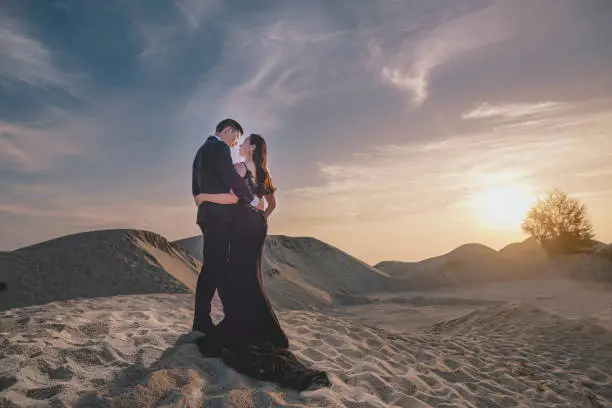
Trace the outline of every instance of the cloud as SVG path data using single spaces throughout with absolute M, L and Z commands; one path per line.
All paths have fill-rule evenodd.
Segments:
M 203 79 L 201 84 L 182 111 L 181 118 L 195 118 L 194 127 L 202 129 L 201 112 L 207 112 L 215 118 L 235 117 L 262 132 L 278 128 L 285 113 L 304 101 L 337 89 L 335 82 L 342 74 L 338 71 L 321 69 L 321 60 L 332 64 L 338 57 L 334 55 L 345 33 L 334 31 L 320 18 L 298 20 L 295 16 L 275 13 L 269 15 L 264 22 L 253 21 L 247 29 L 238 24 L 228 31 L 227 46 L 218 63 Z
M 0 15 L 0 70 L 0 79 L 10 82 L 24 83 L 36 87 L 59 90 L 71 94 L 75 92 L 75 76 L 67 73 L 57 65 L 50 50 L 43 44 L 28 34 L 24 26 L 16 20 Z
M 32 218 L 52 219 L 58 221 L 68 222 L 74 226 L 78 226 L 82 228 L 109 228 L 116 227 L 139 228 L 144 225 L 151 224 L 150 220 L 163 219 L 176 219 L 188 211 L 193 211 L 193 206 L 185 205 L 176 205 L 172 206 L 151 204 L 139 202 L 131 202 L 120 205 L 72 205 L 68 204 L 64 206 L 50 209 L 47 205 L 43 206 L 0 204 L 0 213 L 5 213 L 15 216 L 24 216 Z
M 182 17 L 190 30 L 198 30 L 214 13 L 218 11 L 221 6 L 221 2 L 218 0 L 175 0 L 175 3 Z
M 507 20 L 507 10 L 498 4 L 469 11 L 453 19 L 440 21 L 431 29 L 421 29 L 412 34 L 406 33 L 399 42 L 383 38 L 373 39 L 368 44 L 370 59 L 385 82 L 408 92 L 412 106 L 421 106 L 428 97 L 432 74 L 435 69 L 456 59 L 507 39 L 512 35 L 511 26 Z
M 542 122 L 523 128 L 508 128 L 458 136 L 441 142 L 383 145 L 355 155 L 349 160 L 336 163 L 318 163 L 319 184 L 294 189 L 284 197 L 288 222 L 302 223 L 310 226 L 314 223 L 342 225 L 373 222 L 395 221 L 399 223 L 412 217 L 453 208 L 492 188 L 518 189 L 536 194 L 558 186 L 576 194 L 602 190 L 602 168 L 611 158 L 612 142 L 600 133 L 612 124 L 612 116 L 607 111 L 596 114 L 549 118 Z M 558 184 L 558 174 L 564 174 L 562 185 Z M 590 116 L 590 122 L 578 119 Z
M 85 100 L 83 76 L 67 70 L 63 68 L 55 53 L 41 41 L 31 35 L 27 25 L 21 21 L 0 13 L 0 86 L 6 85 L 6 98 L 7 106 L 2 108 L 4 115 L 0 122 L 0 169 L 11 175 L 22 174 L 43 173 L 49 171 L 63 159 L 83 155 L 88 149 L 94 137 L 90 120 L 75 115 L 52 104 L 66 102 L 66 105 L 74 107 Z M 53 92 L 32 93 L 31 89 L 40 89 Z
M 406 155 L 402 153 L 402 149 L 395 151 L 391 149 L 385 151 L 372 150 L 366 153 L 367 161 L 359 160 L 332 164 L 318 163 L 318 174 L 321 181 L 319 185 L 293 189 L 284 199 L 284 205 L 291 214 L 286 222 L 302 221 L 306 224 L 316 223 L 322 227 L 321 216 L 328 223 L 339 225 L 350 223 L 384 222 L 394 220 L 399 222 L 416 215 L 422 215 L 433 209 L 437 210 L 449 206 L 463 195 L 464 186 L 459 181 L 459 176 L 452 174 L 451 164 L 446 168 L 428 157 L 415 154 Z
M 143 48 L 138 57 L 142 59 L 147 59 L 155 58 L 159 63 L 170 64 L 175 63 L 174 59 L 178 58 L 184 46 L 192 41 L 197 41 L 198 35 L 202 27 L 217 13 L 222 10 L 223 6 L 219 0 L 175 0 L 174 4 L 178 15 L 171 14 L 160 21 L 146 18 L 139 14 L 134 16 L 136 30 L 142 42 Z
M 0 199 L 0 219 L 7 232 L 12 230 L 11 234 L 0 234 L 0 246 L 13 248 L 60 235 L 94 229 L 125 228 L 145 229 L 157 232 L 171 239 L 197 234 L 198 230 L 193 217 L 185 214 L 195 214 L 195 206 L 189 197 L 174 203 L 164 203 L 165 194 L 158 192 L 152 195 L 133 191 L 121 195 L 115 192 L 101 191 L 87 193 L 69 186 L 67 181 L 53 183 L 13 186 Z
M 521 118 L 527 116 L 535 116 L 555 112 L 568 107 L 568 104 L 551 101 L 543 101 L 545 102 L 527 103 L 511 103 L 499 104 L 483 103 L 472 110 L 465 112 L 462 116 L 463 119 L 488 119 L 492 118 L 511 119 Z
M 95 143 L 96 135 L 96 126 L 93 121 L 83 118 L 77 118 L 65 112 L 55 108 L 48 108 L 41 113 L 36 121 L 23 124 L 0 123 L 0 169 L 8 169 L 31 173 L 48 171 L 61 160 L 71 157 L 81 156 L 90 150 Z
M 85 210 L 75 211 L 53 210 L 31 207 L 1 204 L 0 205 L 0 212 L 9 214 L 15 216 L 21 216 L 56 219 L 68 219 L 85 223 L 88 225 L 94 225 L 109 220 L 104 217 L 101 217 L 98 213 Z
M 415 105 L 420 105 L 427 99 L 428 93 L 428 80 L 429 74 L 428 69 L 418 68 L 410 73 L 405 73 L 400 70 L 401 69 L 385 67 L 382 70 L 382 75 L 386 80 L 402 89 L 409 91 L 412 95 L 411 101 Z
M 179 32 L 178 28 L 174 26 L 169 26 L 156 24 L 142 23 L 139 26 L 139 31 L 143 44 L 143 49 L 138 56 L 140 58 L 146 58 L 156 56 L 165 55 L 172 46 L 172 40 L 176 37 Z

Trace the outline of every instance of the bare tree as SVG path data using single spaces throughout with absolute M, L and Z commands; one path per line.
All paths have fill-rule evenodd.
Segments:
M 592 239 L 594 238 L 593 227 L 587 216 L 586 206 L 577 199 L 569 197 L 567 193 L 555 189 L 549 193 L 547 198 L 537 201 L 527 214 L 521 226 L 522 230 L 530 235 L 542 244 L 551 253 L 563 253 L 580 252 L 584 250 L 585 246 L 592 244 Z

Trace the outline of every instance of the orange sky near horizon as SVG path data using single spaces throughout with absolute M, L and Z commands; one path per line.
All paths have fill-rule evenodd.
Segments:
M 612 138 L 606 134 L 612 127 L 612 111 L 605 109 L 587 114 L 571 114 L 566 107 L 544 112 L 537 112 L 525 106 L 498 106 L 498 115 L 488 130 L 475 134 L 457 136 L 446 141 L 429 145 L 384 146 L 366 154 L 372 159 L 367 166 L 357 156 L 354 162 L 320 165 L 320 172 L 326 181 L 324 185 L 279 195 L 282 209 L 271 223 L 273 233 L 314 235 L 370 263 L 386 260 L 415 261 L 447 252 L 462 244 L 476 242 L 498 249 L 529 237 L 519 229 L 524 216 L 537 198 L 544 198 L 554 187 L 563 190 L 585 203 L 598 240 L 608 243 L 612 242 L 612 150 Z M 308 226 L 318 216 L 322 222 Z M 518 110 L 529 111 L 529 115 L 518 115 Z

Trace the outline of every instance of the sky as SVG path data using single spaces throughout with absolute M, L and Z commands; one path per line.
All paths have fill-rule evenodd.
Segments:
M 246 132 L 261 133 L 268 142 L 270 172 L 277 188 L 278 208 L 269 220 L 270 234 L 314 236 L 372 264 L 384 260 L 418 260 L 444 253 L 464 243 L 478 242 L 496 249 L 527 237 L 520 231 L 520 219 L 534 199 L 557 187 L 586 203 L 598 240 L 612 243 L 612 40 L 612 2 L 605 0 L 482 1 L 478 0 L 379 1 L 359 0 L 260 1 L 182 0 L 29 1 L 5 0 L 0 3 L 0 250 L 10 250 L 77 231 L 112 228 L 138 228 L 156 231 L 171 240 L 199 234 L 191 191 L 191 165 L 196 151 L 220 120 L 230 116 L 243 124 Z

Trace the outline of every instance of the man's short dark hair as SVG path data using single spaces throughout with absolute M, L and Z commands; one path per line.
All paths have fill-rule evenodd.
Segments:
M 220 133 L 227 127 L 229 127 L 237 131 L 242 135 L 244 133 L 242 127 L 236 120 L 228 118 L 223 120 L 216 126 L 216 130 L 215 131 L 216 133 Z

